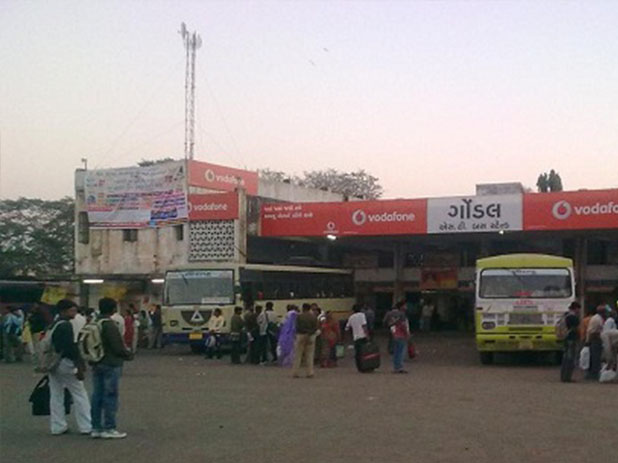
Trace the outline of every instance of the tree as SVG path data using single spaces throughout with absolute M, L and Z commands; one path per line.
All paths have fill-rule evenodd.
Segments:
M 170 162 L 174 162 L 176 160 L 170 157 L 166 157 L 160 159 L 154 160 L 150 160 L 142 159 L 142 160 L 138 162 L 138 166 L 141 167 L 146 167 L 154 165 L 159 164 Z
M 289 175 L 280 171 L 275 171 L 268 169 L 262 169 L 258 171 L 261 178 L 266 180 L 280 182 L 288 182 L 299 185 L 317 189 L 326 189 L 350 197 L 361 197 L 367 199 L 376 199 L 382 196 L 383 190 L 378 178 L 366 172 L 362 169 L 354 172 L 340 172 L 334 169 L 319 170 L 304 172 L 303 177 L 299 177 L 295 175 Z
M 546 192 L 550 191 L 553 192 L 562 191 L 563 189 L 561 178 L 559 174 L 552 168 L 549 173 L 544 173 L 540 174 L 537 180 L 537 187 L 539 192 Z
M 74 266 L 74 200 L 68 196 L 60 200 L 48 201 L 39 199 L 21 198 L 17 200 L 0 200 L 0 277 L 30 276 L 41 277 L 72 273 Z

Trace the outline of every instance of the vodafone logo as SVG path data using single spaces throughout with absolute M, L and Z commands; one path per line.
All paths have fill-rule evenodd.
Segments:
M 361 226 L 367 221 L 367 217 L 366 213 L 362 210 L 356 210 L 352 215 L 352 221 L 355 225 L 360 226 Z
M 567 219 L 572 213 L 572 206 L 566 201 L 562 200 L 555 203 L 552 208 L 552 214 L 556 219 L 563 220 Z
M 237 177 L 229 174 L 217 174 L 211 169 L 207 169 L 204 173 L 205 180 L 209 183 L 225 183 L 235 185 L 239 185 L 244 186 L 246 182 L 241 177 Z
M 200 212 L 221 211 L 228 211 L 228 205 L 223 203 L 210 202 L 212 203 L 206 203 L 194 206 L 190 204 L 190 211 Z
M 598 202 L 592 205 L 572 206 L 569 202 L 562 200 L 555 203 L 552 208 L 552 214 L 556 219 L 563 220 L 567 219 L 574 213 L 578 216 L 593 216 L 613 214 L 618 215 L 618 204 L 612 201 L 605 203 Z
M 216 176 L 213 170 L 209 169 L 207 169 L 204 174 L 204 178 L 207 179 L 205 180 L 211 183 L 215 181 L 216 177 Z
M 372 222 L 392 223 L 401 222 L 411 222 L 415 220 L 415 213 L 401 213 L 396 211 L 372 214 L 367 214 L 362 210 L 358 209 L 352 215 L 352 221 L 355 225 L 360 226 L 364 225 L 367 221 Z

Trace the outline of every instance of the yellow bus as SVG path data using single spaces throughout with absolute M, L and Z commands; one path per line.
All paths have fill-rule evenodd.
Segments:
M 512 254 L 485 258 L 477 260 L 476 284 L 476 308 L 475 312 L 476 342 L 482 364 L 492 364 L 495 352 L 534 351 L 562 351 L 562 342 L 556 338 L 555 326 L 571 304 L 575 299 L 575 289 L 572 259 L 539 254 Z
M 189 344 L 192 351 L 198 352 L 202 349 L 209 319 L 215 309 L 220 308 L 226 321 L 222 334 L 229 333 L 230 320 L 235 306 L 244 306 L 249 303 L 265 306 L 266 302 L 273 302 L 275 314 L 280 322 L 285 317 L 288 304 L 316 303 L 324 310 L 331 311 L 336 319 L 346 318 L 349 314 L 355 301 L 354 294 L 353 276 L 350 270 L 313 267 L 264 265 L 258 264 L 243 264 L 218 263 L 186 266 L 166 271 L 162 309 L 163 335 L 165 344 L 176 343 Z

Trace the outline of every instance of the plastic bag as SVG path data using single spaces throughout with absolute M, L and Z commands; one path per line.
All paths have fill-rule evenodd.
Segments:
M 588 370 L 590 366 L 590 350 L 588 346 L 584 346 L 586 347 L 583 347 L 580 353 L 579 360 L 579 367 L 583 370 Z
M 611 369 L 607 369 L 607 365 L 604 365 L 601 371 L 600 375 L 599 382 L 603 383 L 607 383 L 615 381 L 618 375 L 616 371 Z

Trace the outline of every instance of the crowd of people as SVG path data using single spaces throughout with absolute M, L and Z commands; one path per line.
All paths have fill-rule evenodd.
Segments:
M 566 332 L 564 338 L 564 350 L 561 368 L 561 382 L 571 382 L 575 368 L 578 364 L 585 372 L 585 380 L 599 381 L 603 370 L 616 373 L 618 352 L 618 331 L 617 327 L 618 315 L 608 304 L 599 304 L 596 308 L 587 310 L 584 317 L 580 320 L 581 306 L 578 302 L 574 302 L 570 305 L 568 313 L 564 317 L 564 323 Z
M 57 307 L 42 303 L 34 303 L 21 306 L 17 305 L 6 305 L 1 308 L 0 317 L 0 359 L 7 363 L 22 362 L 25 354 L 29 355 L 33 362 L 36 363 L 37 346 L 42 336 L 52 324 L 57 314 Z M 139 347 L 153 349 L 163 347 L 161 306 L 157 304 L 151 304 L 148 309 L 138 310 L 132 302 L 123 309 L 114 313 L 113 319 L 117 324 L 126 345 L 134 354 Z M 90 321 L 94 319 L 96 312 L 93 308 L 78 307 L 75 317 L 71 320 L 74 330 L 75 341 L 80 330 Z
M 314 366 L 318 365 L 323 368 L 333 368 L 337 366 L 337 360 L 344 355 L 345 349 L 343 342 L 347 332 L 354 343 L 356 367 L 362 372 L 361 355 L 364 345 L 372 339 L 375 327 L 375 313 L 371 307 L 355 305 L 351 316 L 346 320 L 337 320 L 332 312 L 323 310 L 316 304 L 304 303 L 300 308 L 295 305 L 287 305 L 287 313 L 279 324 L 271 302 L 267 302 L 264 307 L 260 305 L 250 305 L 245 308 L 236 307 L 230 321 L 229 338 L 231 363 L 236 364 L 244 363 L 265 365 L 269 363 L 291 368 L 293 377 L 299 377 L 303 368 L 307 377 L 314 377 Z M 393 372 L 404 373 L 403 359 L 411 338 L 405 303 L 400 302 L 393 310 L 389 311 L 383 321 L 383 326 L 388 327 L 392 346 L 388 349 L 393 355 Z M 219 309 L 215 309 L 208 322 L 208 334 L 205 344 L 207 358 L 220 357 L 225 337 L 223 334 L 225 321 Z M 240 356 L 246 351 L 244 361 Z

